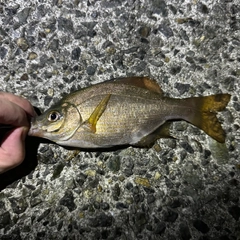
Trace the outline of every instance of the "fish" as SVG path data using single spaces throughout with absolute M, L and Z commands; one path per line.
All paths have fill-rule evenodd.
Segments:
M 28 135 L 47 139 L 62 146 L 89 149 L 108 148 L 126 145 L 140 147 L 149 147 L 153 145 L 157 139 L 162 138 L 172 137 L 170 129 L 172 121 L 184 120 L 202 130 L 208 135 L 220 143 L 224 143 L 226 135 L 217 117 L 217 113 L 225 109 L 232 95 L 227 93 L 205 96 L 185 98 L 181 99 L 164 96 L 164 94 L 158 83 L 154 80 L 148 77 L 127 77 L 110 80 L 93 85 L 68 94 L 42 114 L 32 119 L 30 129 Z

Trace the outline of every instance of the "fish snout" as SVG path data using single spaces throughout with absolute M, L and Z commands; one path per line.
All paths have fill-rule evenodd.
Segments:
M 42 135 L 40 130 L 41 128 L 39 127 L 35 117 L 32 117 L 30 123 L 30 128 L 28 132 L 28 136 L 34 136 L 41 137 Z

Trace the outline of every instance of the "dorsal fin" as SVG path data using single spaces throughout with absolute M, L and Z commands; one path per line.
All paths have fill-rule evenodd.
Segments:
M 162 90 L 156 81 L 151 79 L 147 77 L 128 77 L 124 78 L 118 78 L 113 80 L 120 83 L 121 83 L 130 85 L 135 86 L 142 88 L 144 88 L 156 93 L 163 95 L 163 91 Z

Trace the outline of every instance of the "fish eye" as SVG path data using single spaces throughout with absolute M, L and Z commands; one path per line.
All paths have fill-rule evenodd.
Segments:
M 54 122 L 60 119 L 61 116 L 59 112 L 55 111 L 53 111 L 48 115 L 48 119 L 50 122 Z

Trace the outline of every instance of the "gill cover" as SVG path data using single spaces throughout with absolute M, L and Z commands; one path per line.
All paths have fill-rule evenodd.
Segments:
M 35 118 L 32 123 L 29 133 L 30 136 L 36 136 L 46 138 L 50 140 L 55 142 L 62 141 L 66 141 L 72 137 L 79 127 L 81 125 L 82 121 L 81 115 L 76 106 L 70 103 L 66 102 L 59 105 L 51 108 L 41 115 Z

